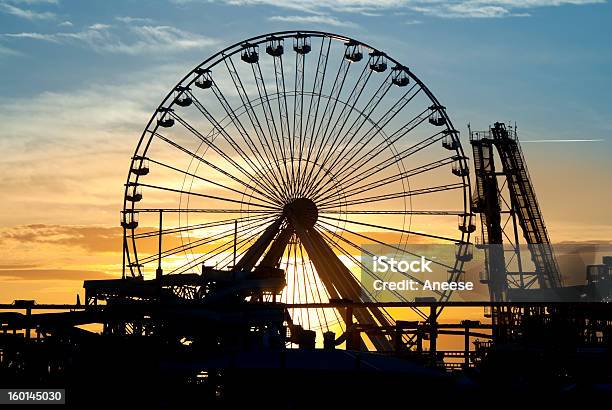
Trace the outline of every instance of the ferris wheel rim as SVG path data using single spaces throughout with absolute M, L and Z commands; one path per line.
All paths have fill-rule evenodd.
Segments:
M 172 99 L 173 93 L 180 87 L 190 87 L 196 80 L 193 74 L 202 69 L 211 69 L 226 59 L 240 52 L 245 44 L 259 45 L 266 42 L 271 37 L 276 37 L 281 39 L 294 38 L 299 35 L 321 38 L 328 38 L 332 40 L 347 42 L 351 41 L 371 51 L 378 51 L 379 49 L 373 47 L 368 44 L 350 37 L 322 31 L 302 30 L 287 30 L 259 35 L 233 44 L 214 54 L 199 64 L 186 74 L 167 94 L 154 112 L 141 135 L 131 160 L 125 188 L 123 211 L 128 212 L 135 212 L 135 202 L 129 203 L 126 198 L 135 162 L 139 160 L 137 154 L 143 146 L 141 161 L 145 156 L 155 133 L 159 127 L 155 122 L 157 114 L 161 109 L 172 109 L 175 103 Z M 420 78 L 409 69 L 392 57 L 385 53 L 386 58 L 398 66 L 414 81 L 433 103 L 441 107 L 440 114 L 444 117 L 448 129 L 452 131 L 453 137 L 458 139 L 458 133 L 446 111 L 435 96 Z M 463 185 L 463 200 L 465 213 L 469 212 L 471 201 L 471 187 L 469 174 L 461 176 Z M 467 162 L 462 146 L 459 141 L 457 151 L 462 162 Z M 464 243 L 469 243 L 469 233 L 462 233 L 459 242 Z M 136 262 L 138 264 L 135 241 L 133 243 Z M 454 269 L 459 275 L 463 262 L 461 262 L 458 269 Z M 137 185 L 140 176 L 136 174 L 134 180 Z M 134 241 L 133 228 L 130 239 Z

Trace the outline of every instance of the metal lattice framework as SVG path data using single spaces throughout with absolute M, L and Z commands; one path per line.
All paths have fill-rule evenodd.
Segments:
M 121 220 L 124 231 L 124 276 L 147 277 L 201 272 L 209 266 L 229 273 L 254 272 L 262 268 L 283 269 L 287 285 L 279 298 L 288 303 L 318 303 L 340 298 L 367 301 L 375 297 L 360 284 L 362 275 L 375 275 L 361 262 L 369 244 L 385 244 L 400 253 L 410 253 L 411 244 L 435 242 L 454 244 L 457 248 L 456 260 L 447 266 L 449 280 L 457 280 L 469 255 L 469 237 L 474 228 L 470 207 L 469 167 L 456 131 L 442 104 L 413 72 L 384 52 L 350 38 L 325 32 L 291 31 L 258 36 L 225 48 L 190 71 L 164 98 L 144 130 L 131 161 Z M 293 309 L 292 320 L 306 328 L 326 328 L 342 320 L 336 310 Z M 355 313 L 359 324 L 389 324 L 394 320 L 384 309 Z M 175 293 L 190 300 L 202 293 L 197 287 L 177 286 Z M 448 301 L 449 292 L 431 292 L 435 300 Z M 275 295 L 262 296 L 264 300 L 275 300 Z

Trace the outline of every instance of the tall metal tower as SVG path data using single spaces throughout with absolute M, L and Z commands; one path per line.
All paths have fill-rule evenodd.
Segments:
M 479 246 L 485 249 L 486 274 L 482 281 L 488 282 L 492 301 L 508 301 L 524 297 L 531 292 L 526 290 L 558 288 L 562 285 L 559 270 L 544 221 L 517 137 L 516 126 L 507 126 L 497 121 L 488 131 L 470 131 L 470 141 L 473 149 L 474 167 L 476 178 L 476 192 L 473 200 L 472 211 L 481 215 L 482 235 Z M 519 244 L 519 228 L 533 263 L 531 268 L 522 255 Z

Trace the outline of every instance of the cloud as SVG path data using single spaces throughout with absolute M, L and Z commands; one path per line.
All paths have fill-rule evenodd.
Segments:
M 0 100 L 0 151 L 3 155 L 0 161 L 0 188 L 3 198 L 0 226 L 13 225 L 20 223 L 97 224 L 117 225 L 128 162 L 138 138 L 160 99 L 190 67 L 185 66 L 185 61 L 171 64 L 157 64 L 142 70 L 94 79 L 82 87 L 60 91 L 42 91 L 37 94 Z M 0 231 L 0 240 L 4 237 Z
M 122 250 L 123 229 L 118 226 L 76 225 L 42 224 L 21 225 L 7 228 L 1 228 L 2 238 L 0 242 L 6 247 L 8 243 L 17 248 L 45 247 L 59 253 L 70 251 L 75 252 L 74 248 L 79 248 L 78 252 L 84 251 L 88 255 L 98 255 L 109 254 L 120 255 Z M 139 253 L 143 255 L 157 252 L 157 239 L 139 241 Z M 30 268 L 44 268 L 38 264 L 32 264 L 33 260 L 23 263 L 7 263 L 0 265 L 0 270 Z M 165 249 L 173 248 L 182 244 L 180 235 L 164 235 L 164 245 Z M 143 226 L 139 228 L 140 232 L 156 232 L 158 228 Z
M 405 21 L 404 24 L 409 25 L 418 25 L 423 23 L 422 21 L 418 20 L 407 20 L 409 21 Z
M 89 29 L 94 30 L 104 30 L 110 28 L 111 26 L 107 24 L 97 23 L 90 26 L 89 25 Z
M 129 54 L 158 53 L 170 53 L 195 49 L 200 49 L 216 45 L 218 40 L 181 30 L 177 28 L 169 26 L 140 26 L 130 28 L 131 33 L 136 37 L 136 41 L 129 43 L 118 42 L 102 45 L 102 49 L 108 51 Z
M 70 21 L 64 21 L 60 23 L 59 22 L 58 26 L 63 27 L 72 27 L 73 25 L 74 24 Z
M 318 15 L 298 16 L 295 15 L 291 16 L 273 16 L 268 18 L 269 21 L 285 22 L 289 23 L 300 24 L 315 24 L 328 25 L 338 27 L 357 27 L 357 24 L 349 21 L 341 21 L 333 16 L 323 15 Z
M 124 16 L 117 16 L 119 17 L 115 17 L 115 20 L 128 24 L 136 23 L 143 24 L 152 24 L 153 20 L 149 18 L 136 17 Z
M 165 54 L 204 48 L 218 44 L 217 40 L 197 34 L 188 32 L 169 26 L 153 26 L 149 25 L 130 27 L 125 30 L 109 30 L 113 27 L 107 24 L 97 23 L 85 30 L 74 32 L 44 33 L 32 32 L 10 33 L 2 34 L 8 38 L 22 38 L 57 43 L 73 43 L 87 46 L 97 52 L 102 53 L 106 52 L 132 55 L 151 54 Z
M 20 269 L 27 269 L 36 268 L 40 266 L 33 264 L 0 264 L 0 270 Z
M 515 17 L 520 15 L 511 13 L 510 10 L 500 6 L 478 5 L 474 5 L 466 3 L 462 3 L 458 4 L 443 4 L 428 6 L 418 6 L 413 8 L 413 10 L 426 15 L 444 18 L 497 18 L 514 16 Z M 527 16 L 524 12 L 521 16 Z
M 347 13 L 359 13 L 363 15 L 379 15 L 386 10 L 396 14 L 410 11 L 429 16 L 444 18 L 492 18 L 528 16 L 527 10 L 536 8 L 569 5 L 581 5 L 605 3 L 605 0 L 461 0 L 457 1 L 449 0 L 304 0 L 297 2 L 293 0 L 215 0 L 218 2 L 236 6 L 253 6 L 262 5 L 276 7 L 291 10 L 297 10 L 317 15 L 326 15 L 331 11 Z M 185 3 L 194 2 L 199 0 L 174 0 L 175 3 Z
M 59 43 L 59 39 L 53 34 L 47 34 L 32 32 L 23 32 L 19 33 L 8 33 L 3 35 L 9 38 L 26 39 L 30 39 L 50 42 Z
M 54 19 L 56 16 L 56 14 L 51 12 L 46 11 L 42 12 L 36 11 L 29 9 L 21 8 L 9 3 L 3 2 L 0 5 L 0 11 L 17 17 L 29 20 L 43 20 Z
M 43 244 L 48 244 L 68 246 L 78 246 L 89 252 L 121 252 L 121 248 L 122 228 L 116 227 L 76 226 L 34 224 L 15 227 L 3 230 L 3 240 L 16 241 L 24 245 Z

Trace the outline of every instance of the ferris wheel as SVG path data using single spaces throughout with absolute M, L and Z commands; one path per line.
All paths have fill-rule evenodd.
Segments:
M 373 245 L 383 245 L 398 253 L 416 254 L 415 245 L 426 243 L 444 243 L 457 247 L 453 261 L 445 266 L 450 280 L 457 280 L 469 255 L 469 237 L 475 227 L 470 208 L 469 168 L 458 135 L 443 105 L 409 68 L 385 52 L 342 35 L 311 31 L 286 31 L 254 37 L 221 50 L 187 73 L 161 102 L 142 134 L 131 161 L 121 218 L 124 234 L 124 275 L 138 277 L 199 273 L 210 267 L 226 272 L 253 271 L 264 265 L 284 271 L 286 283 L 280 300 L 291 305 L 322 303 L 335 299 L 374 301 L 377 296 L 363 285 L 365 277 L 377 276 L 363 261 Z M 292 320 L 306 328 L 326 328 L 342 321 L 333 309 L 293 309 Z M 356 316 L 360 323 L 392 323 L 394 318 L 386 310 L 373 308 Z M 450 292 L 433 291 L 428 296 L 446 302 Z M 186 289 L 177 289 L 178 296 L 193 297 Z

